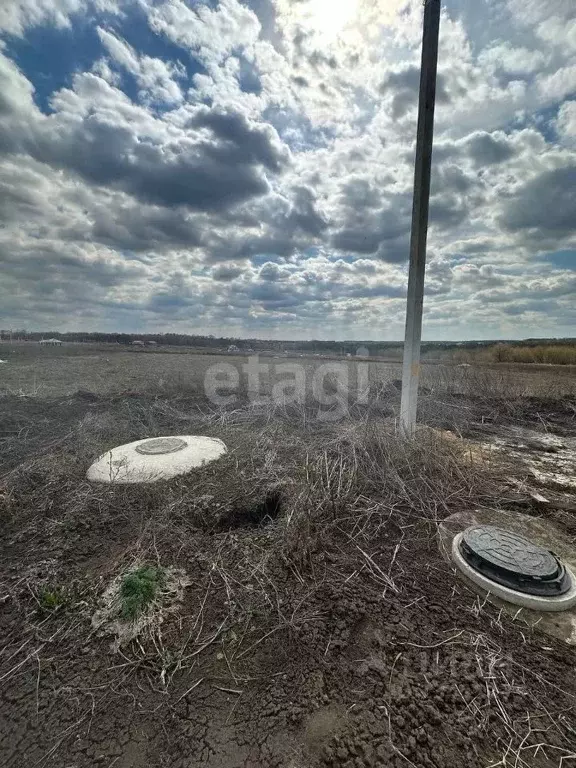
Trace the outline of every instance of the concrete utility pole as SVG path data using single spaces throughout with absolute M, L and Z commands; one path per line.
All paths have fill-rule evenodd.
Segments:
M 428 221 L 435 99 L 441 0 L 425 0 L 422 47 L 414 184 L 408 288 L 407 301 L 400 418 L 403 430 L 407 436 L 413 436 L 415 430 L 420 366 L 420 351 Z

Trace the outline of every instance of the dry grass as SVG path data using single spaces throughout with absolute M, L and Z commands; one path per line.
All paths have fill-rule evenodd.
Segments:
M 113 520 L 133 525 L 139 550 L 151 545 L 152 538 L 187 537 L 194 531 L 219 532 L 259 528 L 267 530 L 269 558 L 279 553 L 299 569 L 309 566 L 316 547 L 347 537 L 364 551 L 383 529 L 399 520 L 435 522 L 455 510 L 483 502 L 494 494 L 497 479 L 486 471 L 475 472 L 457 442 L 432 429 L 422 428 L 416 441 L 405 441 L 397 431 L 395 420 L 379 415 L 376 409 L 362 409 L 337 422 L 317 422 L 314 409 L 302 406 L 248 406 L 232 410 L 218 410 L 165 400 L 117 403 L 116 413 L 89 411 L 43 451 L 26 437 L 27 458 L 3 477 L 4 511 L 22 538 L 27 537 L 30 550 L 42 546 L 46 535 L 66 547 L 66 536 L 91 531 Z M 94 458 L 116 444 L 142 437 L 168 433 L 193 433 L 219 436 L 229 445 L 229 455 L 202 471 L 170 482 L 137 487 L 92 485 L 83 479 L 87 467 Z
M 576 365 L 576 344 L 568 345 L 540 344 L 532 346 L 524 346 L 505 344 L 497 344 L 491 350 L 493 358 L 496 362 L 525 363 L 531 363 L 555 365 Z
M 60 637 L 86 642 L 86 624 L 107 599 L 117 622 L 119 589 L 127 573 L 147 562 L 179 576 L 166 610 L 154 603 L 125 643 L 115 643 L 119 655 L 109 663 L 116 691 L 138 676 L 148 680 L 150 688 L 167 696 L 186 671 L 186 687 L 176 691 L 174 705 L 191 694 L 206 678 L 205 656 L 218 656 L 219 669 L 208 668 L 213 687 L 236 694 L 260 675 L 259 654 L 275 638 L 274 654 L 291 658 L 300 630 L 323 617 L 323 603 L 315 597 L 328 584 L 342 593 L 353 584 L 374 590 L 382 601 L 392 596 L 408 609 L 415 598 L 406 593 L 407 576 L 414 580 L 410 553 L 415 541 L 433 542 L 437 523 L 451 513 L 476 506 L 502 503 L 504 476 L 465 448 L 463 440 L 423 426 L 413 442 L 401 437 L 394 414 L 399 392 L 379 387 L 368 404 L 351 405 L 343 419 L 319 421 L 317 405 L 243 403 L 237 408 L 218 409 L 185 393 L 170 398 L 157 393 L 95 402 L 74 398 L 48 412 L 20 399 L 4 402 L 5 407 L 20 403 L 20 411 L 11 410 L 16 429 L 3 446 L 19 460 L 2 477 L 2 506 L 11 545 L 22 548 L 21 579 L 33 596 L 58 592 L 59 584 L 70 584 L 68 604 L 58 611 Z M 86 468 L 94 458 L 119 442 L 171 433 L 216 435 L 228 444 L 229 454 L 201 471 L 168 481 L 139 487 L 92 485 L 84 481 Z M 500 664 L 504 652 L 481 635 L 459 626 L 445 638 L 405 643 L 407 647 L 434 648 L 447 644 L 474 644 L 480 673 L 488 691 L 481 706 L 468 702 L 481 727 L 493 727 L 494 715 L 508 742 L 494 742 L 499 752 L 492 765 L 523 767 L 534 754 L 535 717 L 520 724 L 507 714 L 506 699 L 512 683 Z M 433 425 L 449 420 L 467 427 L 487 404 L 499 415 L 518 416 L 517 406 L 492 395 L 486 383 L 479 405 L 442 390 L 442 383 L 431 386 L 422 403 L 424 416 Z M 35 642 L 39 629 L 31 620 L 22 658 L 17 655 L 4 674 L 11 676 L 35 660 L 45 647 Z M 469 621 L 490 625 L 480 612 Z M 334 641 L 330 636 L 325 649 L 327 657 Z M 566 760 L 570 754 L 566 749 L 558 754 Z
M 500 402 L 532 397 L 554 400 L 569 397 L 576 397 L 576 384 L 572 377 L 564 374 L 552 375 L 544 371 L 509 367 L 492 367 L 472 365 L 466 367 L 437 365 L 423 367 L 421 381 L 421 385 L 435 397 L 446 395 L 459 395 L 478 399 L 486 404 L 490 401 Z
M 239 406 L 246 393 L 246 378 L 241 370 L 248 360 L 246 355 L 227 355 L 197 354 L 176 348 L 159 351 L 131 351 L 116 345 L 74 345 L 70 347 L 43 349 L 38 345 L 24 343 L 11 349 L 5 348 L 1 355 L 9 361 L 2 367 L 0 393 L 11 394 L 15 397 L 32 397 L 45 399 L 69 397 L 80 389 L 101 395 L 147 393 L 158 397 L 201 396 L 204 389 L 204 377 L 211 366 L 233 365 L 240 374 Z M 473 371 L 466 371 L 454 365 L 440 366 L 423 362 L 423 385 L 427 388 L 468 395 L 476 394 L 473 386 L 480 375 L 489 383 L 490 390 L 501 396 L 516 396 L 520 394 L 543 396 L 576 394 L 576 384 L 569 367 L 563 366 L 529 366 L 495 362 L 491 357 L 477 357 L 471 357 Z M 358 363 L 369 366 L 370 387 L 385 386 L 401 377 L 401 363 L 345 359 L 328 361 L 322 358 L 296 357 L 261 357 L 260 362 L 269 368 L 262 375 L 261 388 L 263 396 L 270 393 L 275 382 L 282 380 L 282 368 L 275 368 L 289 363 L 303 366 L 307 383 L 311 382 L 315 371 L 328 362 L 343 365 L 347 371 L 352 390 L 357 382 Z

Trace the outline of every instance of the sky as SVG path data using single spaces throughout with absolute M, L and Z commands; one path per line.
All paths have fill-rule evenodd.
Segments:
M 0 327 L 74 331 L 171 332 L 286 339 L 397 340 L 403 338 L 423 7 L 419 0 L 6 0 L 0 3 Z M 576 2 L 566 0 L 444 0 L 441 20 L 423 338 L 435 340 L 576 336 Z

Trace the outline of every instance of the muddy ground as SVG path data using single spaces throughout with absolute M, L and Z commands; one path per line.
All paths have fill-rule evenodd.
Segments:
M 137 395 L 105 396 L 82 392 L 55 400 L 7 396 L 1 399 L 2 425 L 0 604 L 0 764 L 9 768 L 36 766 L 142 768 L 283 766 L 402 767 L 568 766 L 576 757 L 576 649 L 500 611 L 478 597 L 449 569 L 437 550 L 437 523 L 451 513 L 479 505 L 550 517 L 575 541 L 573 467 L 565 456 L 561 483 L 549 487 L 520 461 L 504 467 L 461 450 L 460 435 L 485 444 L 496 433 L 516 442 L 520 455 L 554 454 L 535 443 L 526 447 L 514 429 L 571 440 L 576 411 L 574 401 L 451 399 L 424 403 L 423 416 L 435 428 L 452 429 L 453 440 L 430 431 L 417 448 L 404 446 L 393 432 L 394 396 L 337 424 L 319 423 L 306 414 L 260 412 L 252 406 L 217 414 L 195 399 Z M 175 480 L 146 487 L 90 486 L 83 477 L 90 461 L 112 445 L 143 437 L 194 431 L 224 438 L 230 451 L 222 461 Z M 92 623 L 108 584 L 138 563 L 154 563 L 187 575 L 181 597 L 169 596 L 150 609 L 149 622 L 136 638 L 113 650 L 115 637 Z M 564 501 L 545 505 L 534 497 L 534 489 Z

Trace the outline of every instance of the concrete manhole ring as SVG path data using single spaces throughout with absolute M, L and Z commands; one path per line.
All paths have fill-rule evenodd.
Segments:
M 220 439 L 199 435 L 178 435 L 143 439 L 113 448 L 101 456 L 88 468 L 86 476 L 88 480 L 95 482 L 114 483 L 148 483 L 171 478 L 201 467 L 222 457 L 226 452 L 226 446 Z
M 501 599 L 515 605 L 539 611 L 546 612 L 566 611 L 576 606 L 576 581 L 572 572 L 569 567 L 565 566 L 568 583 L 568 590 L 556 596 L 542 596 L 531 593 L 522 592 L 499 583 L 477 570 L 462 555 L 460 545 L 465 532 L 456 534 L 452 542 L 452 558 L 456 566 L 468 579 L 487 593 L 492 594 Z
M 438 541 L 441 553 L 446 562 L 462 577 L 463 582 L 477 594 L 475 606 L 479 609 L 486 600 L 505 612 L 516 621 L 535 628 L 576 648 L 576 551 L 572 538 L 548 519 L 522 514 L 518 512 L 488 508 L 476 508 L 455 513 L 444 519 L 438 527 Z M 460 546 L 464 531 L 472 526 L 495 526 L 516 534 L 516 540 L 526 539 L 534 545 L 554 554 L 563 564 L 571 581 L 571 589 L 556 597 L 540 597 L 509 589 L 487 578 L 466 562 L 460 551 Z

